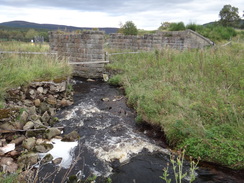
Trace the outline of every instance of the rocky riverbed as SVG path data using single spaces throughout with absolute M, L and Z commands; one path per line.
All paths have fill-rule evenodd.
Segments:
M 56 138 L 66 141 L 73 141 L 79 138 L 79 135 L 74 131 L 62 137 L 62 127 L 52 127 L 59 120 L 55 116 L 57 111 L 64 107 L 69 106 L 73 104 L 73 93 L 71 88 L 70 79 L 62 79 L 57 81 L 42 81 L 34 82 L 28 85 L 9 90 L 7 91 L 5 107 L 4 109 L 0 109 L 0 168 L 3 173 L 14 173 L 19 169 L 26 170 L 37 164 L 48 162 L 53 160 L 53 164 L 57 164 L 61 162 L 59 159 L 54 160 L 51 154 L 45 154 L 45 156 L 40 156 L 41 153 L 46 153 L 52 149 L 54 145 L 51 139 Z
M 0 147 L 1 151 L 0 160 L 0 167 L 3 172 L 12 173 L 19 169 L 23 170 L 19 180 L 42 182 L 95 182 L 132 183 L 136 182 L 145 183 L 151 182 L 160 183 L 165 181 L 160 178 L 163 174 L 163 170 L 169 163 L 169 178 L 174 182 L 174 175 L 169 154 L 170 152 L 165 143 L 164 136 L 160 129 L 151 128 L 149 125 L 136 124 L 135 119 L 136 113 L 126 105 L 126 97 L 124 96 L 123 89 L 111 86 L 99 80 L 87 80 L 76 78 L 72 82 L 74 91 L 69 89 L 70 81 L 61 81 L 59 86 L 56 82 L 39 82 L 35 83 L 31 86 L 18 88 L 10 91 L 6 103 L 6 108 L 1 110 L 0 127 L 1 132 L 0 139 Z M 197 183 L 211 182 L 223 183 L 221 182 L 236 183 L 243 182 L 244 179 L 239 176 L 239 172 L 236 177 L 230 170 L 222 169 L 215 167 L 199 167 L 195 173 Z M 189 162 L 184 161 L 183 166 L 183 171 L 188 172 L 190 166 Z M 189 182 L 188 176 L 181 182 Z

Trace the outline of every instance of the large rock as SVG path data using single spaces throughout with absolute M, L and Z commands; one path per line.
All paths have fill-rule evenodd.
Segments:
M 41 118 L 42 122 L 48 122 L 50 118 L 50 116 L 47 111 L 45 112 L 44 113 Z
M 62 141 L 66 141 L 71 142 L 76 140 L 80 138 L 80 136 L 78 132 L 77 131 L 73 131 L 68 134 L 64 135 L 63 139 L 62 140 Z
M 51 154 L 46 154 L 41 161 L 42 164 L 52 161 L 53 157 Z
M 57 100 L 56 99 L 53 95 L 49 95 L 47 99 L 47 103 L 51 105 L 56 105 L 57 104 Z
M 7 144 L 2 147 L 0 147 L 0 156 L 5 154 L 6 153 L 7 153 L 14 150 L 15 148 L 15 144 L 13 143 L 9 143 L 11 144 Z
M 36 141 L 35 137 L 31 137 L 33 138 L 28 138 L 23 141 L 22 146 L 23 147 L 28 150 L 32 150 L 34 147 L 36 143 Z
M 50 139 L 56 136 L 61 134 L 61 131 L 57 128 L 50 128 L 46 130 L 45 133 L 45 137 L 48 139 Z
M 38 155 L 37 153 L 29 152 L 30 153 L 23 154 L 20 156 L 19 156 L 17 161 L 20 169 L 25 168 L 27 168 L 37 163 L 38 159 Z
M 24 100 L 23 102 L 25 106 L 30 107 L 34 104 L 33 103 L 31 100 Z
M 38 87 L 37 90 L 38 93 L 42 94 L 44 90 L 43 87 Z
M 50 116 L 54 116 L 56 113 L 56 108 L 49 108 L 49 110 Z
M 24 110 L 20 116 L 20 119 L 18 119 L 22 122 L 27 122 L 28 117 L 28 113 L 25 111 Z
M 48 143 L 45 143 L 45 142 L 41 144 L 37 144 L 35 147 L 35 149 L 37 152 L 44 153 L 45 153 L 49 151 L 53 148 L 53 145 Z
M 1 157 L 0 163 L 0 167 L 1 165 L 2 172 L 7 173 L 15 173 L 17 171 L 18 167 L 18 166 L 14 161 L 12 158 L 8 157 L 3 157 L 2 159 Z
M 0 128 L 4 130 L 15 130 L 16 129 L 10 122 L 6 122 L 2 124 L 0 122 Z
M 35 99 L 34 101 L 34 105 L 37 107 L 38 107 L 42 104 L 41 103 L 40 99 Z
M 35 121 L 41 118 L 38 114 L 32 114 L 34 115 L 30 115 L 28 119 L 32 121 Z
M 26 138 L 24 135 L 22 135 L 12 140 L 11 143 L 15 143 L 13 144 L 18 145 L 22 143 Z
M 28 114 L 31 115 L 37 114 L 36 113 L 36 107 L 34 106 L 30 107 L 26 110 L 28 110 Z
M 15 129 L 17 129 L 22 130 L 24 125 L 25 125 L 26 122 L 22 122 L 22 121 L 17 120 L 13 123 L 12 124 L 14 125 Z
M 44 112 L 49 110 L 49 109 L 48 105 L 44 102 L 42 102 L 39 107 L 40 113 L 43 114 Z
M 24 125 L 23 130 L 28 130 L 33 128 L 34 127 L 34 123 L 31 121 L 29 121 Z
M 53 164 L 56 165 L 57 165 L 61 163 L 63 158 L 59 157 L 60 158 L 57 158 L 53 160 L 52 161 Z
M 34 129 L 43 128 L 43 125 L 41 121 L 39 120 L 37 120 L 33 122 L 34 124 Z

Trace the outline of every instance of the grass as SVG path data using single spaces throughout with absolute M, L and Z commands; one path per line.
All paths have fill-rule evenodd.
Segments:
M 0 172 L 0 182 L 3 183 L 14 183 L 18 182 L 18 173 L 17 173 L 6 175 L 4 173 Z
M 57 60 L 54 56 L 44 55 L 30 55 L 8 54 L 0 54 L 0 107 L 3 107 L 3 103 L 6 90 L 30 83 L 35 80 L 51 80 L 57 78 L 62 78 L 71 75 L 71 68 L 65 60 Z M 8 50 L 37 51 L 46 51 L 48 47 L 46 46 L 34 46 L 27 43 L 17 43 L 17 45 L 13 44 L 16 42 L 8 42 L 5 44 L 1 42 L 0 49 Z
M 166 50 L 135 54 L 115 55 L 109 58 L 113 61 L 107 68 L 117 71 L 118 74 L 110 79 L 110 83 L 115 84 L 123 85 L 128 99 L 128 104 L 134 107 L 138 113 L 137 122 L 145 121 L 154 125 L 159 125 L 165 132 L 168 142 L 172 147 L 179 148 L 187 147 L 186 154 L 196 158 L 200 156 L 205 161 L 214 162 L 235 169 L 244 169 L 244 122 L 243 117 L 244 105 L 244 82 L 243 78 L 244 70 L 244 44 L 233 44 L 226 47 L 216 47 L 203 50 L 187 50 L 183 51 L 171 50 Z
M 23 42 L 13 41 L 1 42 L 0 40 L 0 51 L 16 51 L 33 52 L 48 52 L 49 50 L 49 45 L 47 43 L 41 44 L 27 43 Z

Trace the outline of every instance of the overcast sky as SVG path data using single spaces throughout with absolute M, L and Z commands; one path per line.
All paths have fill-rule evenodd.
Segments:
M 21 20 L 39 23 L 46 23 L 84 27 L 119 27 L 119 23 L 124 23 L 129 20 L 134 22 L 139 29 L 151 30 L 156 29 L 161 25 L 161 22 L 178 22 L 183 21 L 185 24 L 192 23 L 202 24 L 219 20 L 219 12 L 223 7 L 224 5 L 229 4 L 238 8 L 240 17 L 244 9 L 244 0 L 0 0 L 0 22 L 4 22 L 16 20 Z

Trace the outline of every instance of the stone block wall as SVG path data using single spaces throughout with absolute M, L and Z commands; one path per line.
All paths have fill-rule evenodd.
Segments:
M 146 34 L 142 36 L 127 35 L 117 34 L 110 34 L 108 39 L 107 41 L 110 48 L 122 50 L 134 50 L 132 51 L 143 50 L 148 51 L 156 49 L 161 49 L 166 47 L 173 48 L 181 50 L 189 48 L 202 48 L 209 45 L 213 45 L 213 42 L 200 35 L 195 32 L 190 30 L 185 30 L 187 31 L 177 31 L 165 32 L 161 32 L 154 34 Z
M 76 33 L 67 33 L 51 32 L 49 33 L 50 47 L 50 51 L 53 51 L 57 53 L 59 58 L 64 58 L 72 64 L 74 68 L 74 75 L 83 77 L 88 78 L 100 78 L 105 71 L 104 67 L 105 61 L 105 52 L 104 47 L 105 41 L 109 48 L 120 50 L 131 50 L 136 51 L 140 50 L 149 51 L 157 49 L 172 48 L 181 50 L 195 48 L 204 48 L 202 47 L 213 45 L 214 43 L 208 39 L 193 31 L 189 30 L 183 31 L 159 32 L 155 34 L 146 34 L 142 36 L 127 35 L 117 34 L 110 34 L 108 38 L 105 40 L 104 32 L 100 31 L 86 31 L 78 34 Z
M 49 32 L 49 37 L 50 51 L 56 52 L 59 58 L 67 59 L 73 65 L 74 69 L 74 75 L 85 77 L 90 77 L 92 78 L 101 77 L 103 72 L 103 63 L 96 63 L 100 61 L 104 61 L 104 32 L 100 31 L 85 31 L 81 33 L 69 33 Z

